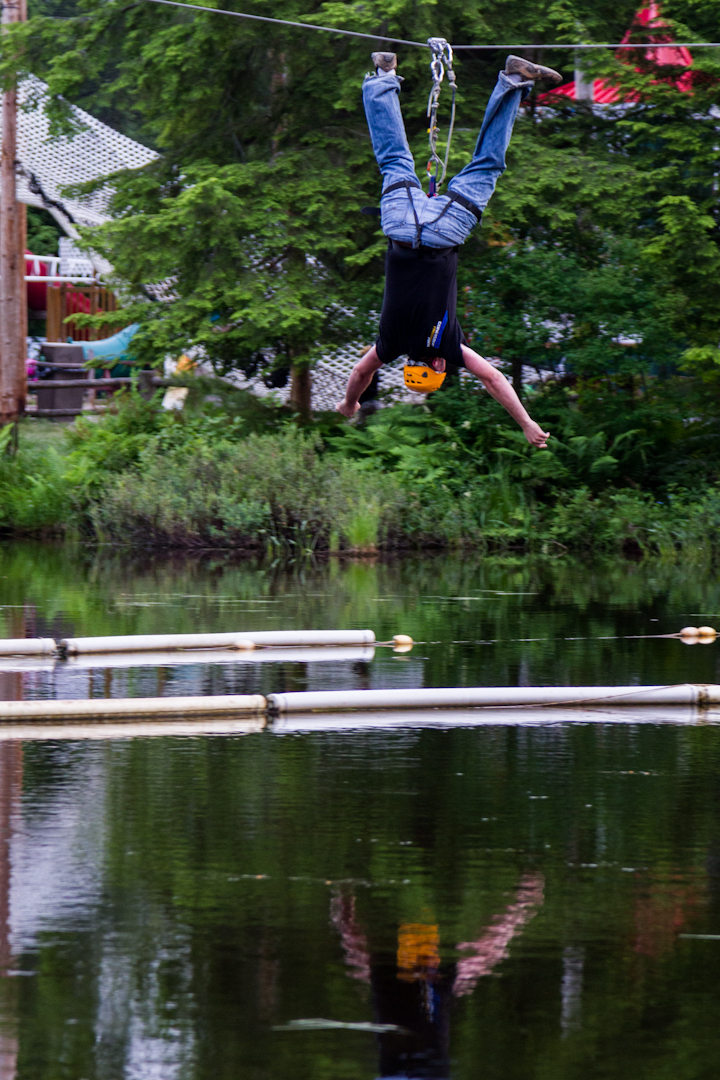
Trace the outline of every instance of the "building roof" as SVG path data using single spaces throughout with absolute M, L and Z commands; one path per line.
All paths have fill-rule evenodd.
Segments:
M 629 44 L 640 31 L 655 44 L 672 43 L 672 37 L 666 32 L 668 24 L 661 17 L 659 4 L 653 3 L 637 12 L 630 28 L 622 39 L 623 44 Z M 691 52 L 684 46 L 669 48 L 653 48 L 651 43 L 644 50 L 645 59 L 654 65 L 690 68 L 693 62 Z M 588 93 L 587 100 L 598 104 L 607 105 L 637 100 L 637 95 L 624 91 L 609 80 L 595 79 L 592 83 L 592 98 Z M 557 98 L 562 97 L 572 100 L 578 100 L 578 81 L 576 79 L 542 95 L 539 100 L 544 104 L 553 104 Z M 691 90 L 692 74 L 689 70 L 672 79 L 680 91 Z M 626 60 L 625 50 L 617 54 L 619 59 Z M 637 49 L 642 49 L 643 45 L 639 44 Z
M 35 76 L 27 76 L 20 85 L 18 93 L 17 136 L 18 175 L 16 188 L 18 200 L 29 205 L 49 209 L 68 234 L 78 236 L 72 222 L 82 225 L 99 225 L 110 219 L 108 208 L 112 190 L 108 184 L 86 196 L 65 196 L 61 190 L 67 186 L 86 183 L 122 170 L 139 168 L 148 164 L 158 156 L 155 152 L 110 128 L 77 106 L 69 105 L 71 116 L 77 128 L 76 132 L 68 136 L 52 137 L 50 130 L 50 120 L 47 114 L 48 86 Z

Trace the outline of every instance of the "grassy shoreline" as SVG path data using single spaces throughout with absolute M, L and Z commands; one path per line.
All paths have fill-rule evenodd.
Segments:
M 28 418 L 21 425 L 18 453 L 0 458 L 0 536 L 73 536 L 90 542 L 160 549 L 228 549 L 286 557 L 303 552 L 411 551 L 425 548 L 539 552 L 600 551 L 712 560 L 720 553 L 720 485 L 699 485 L 691 492 L 671 483 L 662 491 L 643 491 L 636 482 L 613 483 L 612 458 L 595 435 L 574 437 L 584 451 L 594 438 L 595 457 L 573 471 L 562 463 L 574 439 L 559 442 L 555 454 L 533 454 L 517 442 L 514 429 L 472 418 L 480 434 L 475 436 L 463 411 L 450 420 L 425 406 L 387 408 L 362 427 L 351 427 L 326 414 L 302 428 L 287 410 L 229 391 L 220 403 L 204 380 L 193 384 L 193 404 L 184 414 L 169 413 L 131 393 L 101 418 L 82 418 L 70 426 Z M 492 435 L 498 445 L 478 448 L 478 440 Z

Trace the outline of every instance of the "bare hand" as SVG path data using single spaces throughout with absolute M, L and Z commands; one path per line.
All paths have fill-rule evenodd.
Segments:
M 544 432 L 540 426 L 536 422 L 531 420 L 529 423 L 523 426 L 523 432 L 530 445 L 538 449 L 544 449 L 547 445 L 547 440 L 550 436 L 549 432 Z
M 359 402 L 355 402 L 354 406 L 349 405 L 344 399 L 336 404 L 336 411 L 340 412 L 344 416 L 351 420 L 360 408 Z

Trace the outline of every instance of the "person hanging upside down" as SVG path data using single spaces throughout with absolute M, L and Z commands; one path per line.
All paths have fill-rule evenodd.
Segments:
M 366 75 L 362 90 L 373 149 L 383 178 L 381 226 L 389 241 L 386 257 L 386 281 L 377 341 L 352 369 L 344 400 L 337 404 L 337 410 L 349 419 L 359 410 L 359 398 L 369 386 L 376 371 L 405 352 L 413 363 L 427 365 L 442 373 L 447 362 L 468 368 L 518 423 L 532 447 L 545 448 L 548 435 L 528 414 L 507 378 L 468 346 L 456 316 L 458 249 L 479 222 L 505 166 L 505 155 L 519 107 L 535 80 L 546 79 L 559 84 L 560 73 L 511 54 L 490 98 L 471 162 L 450 182 L 447 194 L 428 198 L 421 187 L 405 132 L 399 101 L 401 79 L 398 75 L 396 53 L 372 53 L 376 73 Z

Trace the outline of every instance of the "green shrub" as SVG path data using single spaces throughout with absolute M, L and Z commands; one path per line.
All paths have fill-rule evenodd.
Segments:
M 606 409 L 607 429 L 591 430 L 566 417 L 565 441 L 553 440 L 551 451 L 532 452 L 520 431 L 498 421 L 487 395 L 451 393 L 443 405 L 386 408 L 361 426 L 339 426 L 326 417 L 302 430 L 281 410 L 233 397 L 234 415 L 214 400 L 207 404 L 194 384 L 189 401 L 196 403 L 176 414 L 131 392 L 123 396 L 103 418 L 80 418 L 70 430 L 36 419 L 21 426 L 19 452 L 9 457 L 0 442 L 0 530 L 30 533 L 81 531 L 101 541 L 144 545 L 256 548 L 288 558 L 307 551 L 467 545 L 484 548 L 541 548 L 550 544 L 573 550 L 651 553 L 707 562 L 720 557 L 720 487 L 707 484 L 700 494 L 674 484 L 654 493 L 624 483 L 624 470 L 643 457 L 641 428 L 618 431 Z M 558 388 L 536 398 L 547 408 L 560 408 Z
M 89 514 L 99 538 L 170 545 L 217 544 L 296 547 L 308 550 L 328 546 L 332 532 L 347 546 L 357 546 L 358 537 L 376 544 L 381 537 L 389 539 L 396 527 L 403 495 L 396 481 L 377 473 L 369 473 L 333 455 L 321 456 L 316 440 L 290 427 L 274 435 L 251 435 L 237 442 L 218 441 L 213 447 L 205 443 L 164 448 L 158 438 L 152 439 L 141 453 L 135 468 L 126 470 L 107 484 L 102 497 L 93 502 Z
M 69 489 L 64 480 L 65 461 L 54 447 L 49 447 L 42 451 L 38 449 L 21 447 L 15 456 L 0 455 L 0 529 L 10 532 L 33 533 L 61 532 L 66 525 L 72 510 Z

